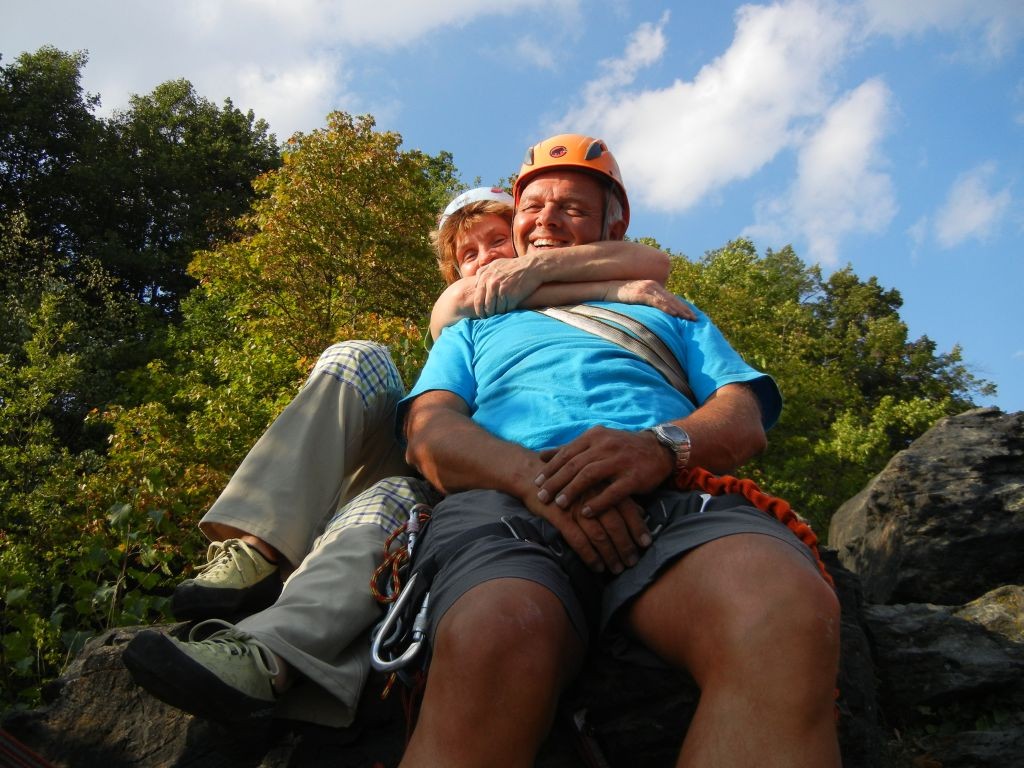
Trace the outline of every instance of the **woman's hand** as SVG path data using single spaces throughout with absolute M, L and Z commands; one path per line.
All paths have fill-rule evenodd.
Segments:
M 689 305 L 656 281 L 643 279 L 644 280 L 616 281 L 608 281 L 604 300 L 639 305 L 646 305 L 660 310 L 675 317 L 693 321 L 697 319 L 695 314 Z
M 537 260 L 529 257 L 496 260 L 477 270 L 473 302 L 475 316 L 482 318 L 511 311 L 516 308 L 541 285 L 543 281 L 541 270 L 537 268 Z

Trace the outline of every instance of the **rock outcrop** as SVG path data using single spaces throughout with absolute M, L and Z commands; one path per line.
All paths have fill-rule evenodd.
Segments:
M 950 605 L 965 603 L 998 586 L 1020 582 L 1024 557 L 1024 412 L 1008 415 L 994 409 L 978 409 L 943 420 L 890 462 L 859 494 L 841 506 L 832 519 L 828 540 L 844 564 L 860 576 L 865 599 L 870 603 L 936 603 Z
M 996 409 L 977 409 L 941 421 L 898 456 L 856 496 L 843 505 L 833 518 L 828 540 L 845 566 L 859 575 L 866 604 L 862 615 L 873 650 L 882 719 L 888 731 L 902 740 L 890 744 L 890 754 L 933 768 L 1024 765 L 1024 413 L 1005 414 Z
M 837 512 L 824 558 L 835 580 L 843 607 L 839 723 L 845 768 L 981 768 L 985 766 L 1024 766 L 1024 415 L 979 409 L 944 420 L 890 462 L 889 466 Z M 338 730 L 282 721 L 225 726 L 192 718 L 149 697 L 134 685 L 120 661 L 120 650 L 139 628 L 125 628 L 97 637 L 49 691 L 47 707 L 6 718 L 4 729 L 56 765 L 83 768 L 115 766 L 294 767 L 395 765 L 402 751 L 406 724 L 396 696 L 386 705 L 376 700 L 379 684 L 370 685 L 359 722 L 352 729 Z M 602 659 L 565 698 L 564 712 L 536 764 L 542 768 L 577 766 L 671 766 L 700 694 L 690 680 Z M 581 755 L 589 748 L 601 753 L 587 763 Z

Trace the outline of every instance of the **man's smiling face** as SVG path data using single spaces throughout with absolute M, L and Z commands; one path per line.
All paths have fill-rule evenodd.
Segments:
M 596 177 L 589 174 L 568 169 L 557 169 L 541 173 L 532 178 L 522 192 L 513 222 L 513 235 L 517 252 L 521 254 L 536 253 L 545 249 L 585 244 L 601 240 L 607 191 Z

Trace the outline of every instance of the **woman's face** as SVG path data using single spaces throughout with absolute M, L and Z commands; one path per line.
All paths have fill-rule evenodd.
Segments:
M 455 256 L 462 278 L 474 275 L 480 268 L 497 259 L 512 258 L 516 255 L 513 248 L 510 226 L 506 219 L 496 214 L 487 214 L 471 228 L 457 236 L 455 246 Z

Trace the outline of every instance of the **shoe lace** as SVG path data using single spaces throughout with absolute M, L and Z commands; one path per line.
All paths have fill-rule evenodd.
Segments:
M 252 547 L 239 539 L 229 539 L 222 542 L 214 542 L 209 545 L 207 553 L 208 562 L 200 569 L 199 574 L 211 575 L 215 571 L 233 568 L 244 574 L 242 563 L 243 556 L 249 559 L 255 566 L 259 565 Z
M 232 624 L 220 619 L 208 619 L 193 626 L 189 633 L 189 641 L 208 644 L 219 651 L 235 656 L 251 656 L 261 672 L 272 679 L 281 673 L 274 653 L 262 642 L 239 630 Z M 223 628 L 198 641 L 194 639 L 198 630 L 207 625 L 222 626 Z

